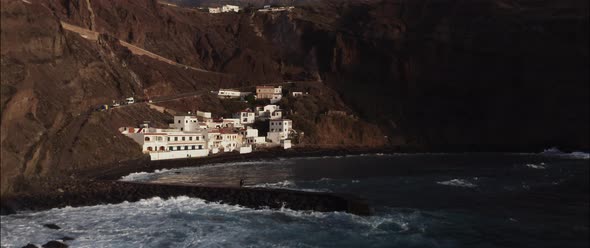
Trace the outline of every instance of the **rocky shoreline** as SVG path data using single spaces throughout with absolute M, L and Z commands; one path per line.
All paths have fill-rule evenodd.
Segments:
M 211 164 L 215 164 L 260 159 L 265 159 L 281 157 L 283 158 L 306 157 L 339 156 L 378 153 L 385 153 L 402 152 L 401 150 L 390 147 L 376 148 L 350 147 L 318 148 L 319 147 L 302 147 L 294 149 L 286 150 L 278 148 L 260 150 L 252 153 L 246 154 L 231 153 L 219 154 L 203 158 L 185 159 L 169 160 L 151 161 L 147 158 L 143 159 L 124 161 L 107 166 L 110 169 L 102 169 L 83 171 L 77 177 L 100 180 L 117 180 L 124 176 L 138 172 L 153 172 L 156 170 L 181 168 L 186 167 L 193 167 Z
M 18 211 L 38 211 L 69 206 L 76 207 L 103 204 L 114 204 L 126 201 L 132 202 L 154 197 L 167 198 L 181 196 L 197 197 L 208 201 L 239 205 L 254 208 L 270 208 L 277 209 L 285 207 L 295 210 L 334 211 L 343 211 L 359 215 L 371 215 L 371 208 L 364 200 L 350 195 L 340 195 L 327 193 L 303 192 L 291 190 L 219 187 L 204 187 L 200 186 L 149 184 L 116 181 L 123 176 L 136 172 L 151 172 L 158 170 L 200 166 L 210 164 L 281 157 L 287 158 L 294 157 L 309 157 L 354 155 L 370 153 L 389 153 L 397 151 L 391 148 L 340 148 L 322 149 L 314 147 L 307 147 L 289 150 L 275 149 L 270 149 L 247 154 L 221 154 L 205 158 L 158 161 L 150 161 L 146 159 L 124 161 L 107 167 L 111 169 L 91 170 L 68 176 L 58 177 L 39 181 L 30 187 L 28 191 L 3 196 L 0 200 L 0 215 L 12 214 Z
M 229 188 L 177 185 L 145 184 L 116 181 L 122 177 L 137 172 L 153 172 L 157 170 L 181 168 L 259 159 L 306 157 L 341 156 L 350 155 L 386 153 L 409 153 L 424 152 L 419 149 L 392 147 L 369 148 L 365 147 L 324 147 L 306 146 L 288 150 L 278 149 L 270 149 L 260 150 L 249 154 L 227 153 L 201 158 L 155 161 L 151 161 L 147 158 L 124 161 L 97 169 L 84 171 L 63 176 L 43 179 L 33 183 L 24 191 L 3 196 L 0 200 L 0 215 L 16 213 L 14 211 L 31 210 L 36 211 L 59 207 L 72 206 L 86 206 L 127 201 L 131 202 L 153 197 L 160 197 L 164 198 L 184 195 L 194 197 L 231 204 L 237 204 L 254 208 L 280 208 L 285 206 L 297 210 L 332 211 L 344 211 L 361 215 L 371 214 L 370 206 L 364 201 L 353 196 L 346 196 L 323 193 L 300 192 L 289 190 L 234 188 Z

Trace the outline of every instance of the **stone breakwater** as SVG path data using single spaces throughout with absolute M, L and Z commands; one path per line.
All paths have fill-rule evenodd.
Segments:
M 39 211 L 54 208 L 75 207 L 104 204 L 114 204 L 126 201 L 133 202 L 154 197 L 167 198 L 181 196 L 196 197 L 212 202 L 216 202 L 233 205 L 238 205 L 251 208 L 268 208 L 275 209 L 288 208 L 294 210 L 304 210 L 324 212 L 342 211 L 358 215 L 370 215 L 372 211 L 368 204 L 362 199 L 349 195 L 340 195 L 325 193 L 272 189 L 244 188 L 224 188 L 177 185 L 152 184 L 112 181 L 85 181 L 83 187 L 75 186 L 48 193 L 40 193 L 22 194 L 4 197 L 1 202 L 2 214 L 10 214 L 19 211 Z

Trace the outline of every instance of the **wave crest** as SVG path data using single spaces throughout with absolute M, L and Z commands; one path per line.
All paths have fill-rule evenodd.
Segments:
M 466 180 L 462 179 L 453 179 L 451 180 L 438 182 L 436 183 L 442 185 L 459 187 L 474 188 L 478 186 Z

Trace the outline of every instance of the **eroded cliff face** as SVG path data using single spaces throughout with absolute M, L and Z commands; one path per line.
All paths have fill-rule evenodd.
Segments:
M 195 72 L 142 57 L 135 57 L 110 36 L 100 36 L 97 41 L 86 40 L 79 35 L 63 30 L 58 19 L 46 4 L 37 2 L 30 4 L 20 1 L 2 1 L 1 30 L 1 84 L 2 88 L 1 101 L 1 145 L 1 193 L 25 189 L 28 183 L 42 177 L 55 176 L 68 176 L 76 171 L 143 156 L 135 143 L 119 134 L 117 130 L 122 126 L 135 126 L 148 119 L 155 125 L 165 126 L 171 117 L 143 106 L 136 106 L 106 113 L 92 112 L 98 105 L 110 103 L 112 99 L 121 99 L 128 96 L 148 97 L 152 95 L 170 94 L 198 89 L 210 85 L 228 81 L 224 76 Z
M 426 150 L 536 150 L 552 146 L 588 150 L 589 97 L 588 72 L 588 3 L 584 1 L 441 1 L 343 1 L 327 0 L 301 4 L 293 12 L 208 14 L 191 9 L 167 6 L 151 0 L 114 1 L 108 0 L 33 1 L 29 4 L 19 0 L 2 0 L 1 48 L 2 192 L 24 189 L 28 183 L 42 177 L 73 174 L 86 168 L 100 168 L 112 162 L 141 156 L 138 147 L 115 130 L 121 126 L 135 126 L 148 119 L 155 125 L 165 125 L 171 116 L 140 105 L 109 112 L 91 112 L 92 107 L 129 96 L 148 98 L 227 87 L 241 87 L 287 80 L 308 81 L 298 90 L 311 93 L 303 98 L 286 98 L 284 103 L 295 123 L 305 132 L 303 143 L 311 145 L 366 146 L 394 145 L 418 147 Z M 175 111 L 208 110 L 221 113 L 236 106 L 205 95 L 161 104 Z M 218 72 L 210 73 L 188 69 L 134 54 L 118 42 L 127 42 L 181 64 Z M 61 28 L 60 21 L 102 33 L 96 42 Z

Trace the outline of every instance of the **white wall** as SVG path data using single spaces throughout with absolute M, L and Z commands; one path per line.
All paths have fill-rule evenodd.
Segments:
M 240 133 L 241 134 L 245 137 L 248 138 L 253 137 L 257 137 L 259 132 L 258 133 L 258 129 L 248 128 L 250 129 L 241 130 Z
M 281 140 L 285 139 L 286 138 L 283 133 L 284 132 L 268 132 L 267 135 L 267 139 L 269 139 L 271 143 L 278 144 L 280 144 Z
M 252 147 L 250 146 L 246 146 L 244 147 L 240 147 L 240 151 L 239 149 L 240 154 L 251 153 L 252 151 Z
M 150 155 L 151 160 L 159 160 L 176 159 L 200 157 L 204 157 L 208 155 L 210 150 L 206 149 L 202 149 L 204 150 L 187 150 L 175 151 L 155 152 L 151 152 Z
M 220 90 L 218 94 L 219 97 L 230 98 L 239 98 L 241 94 L 240 93 L 239 91 L 227 90 Z
M 209 112 L 197 111 L 197 116 L 205 118 L 210 118 L 208 119 L 213 118 L 210 116 L 212 116 L 211 112 Z
M 291 140 L 282 140 L 281 142 L 281 146 L 285 149 L 290 149 L 292 147 Z

